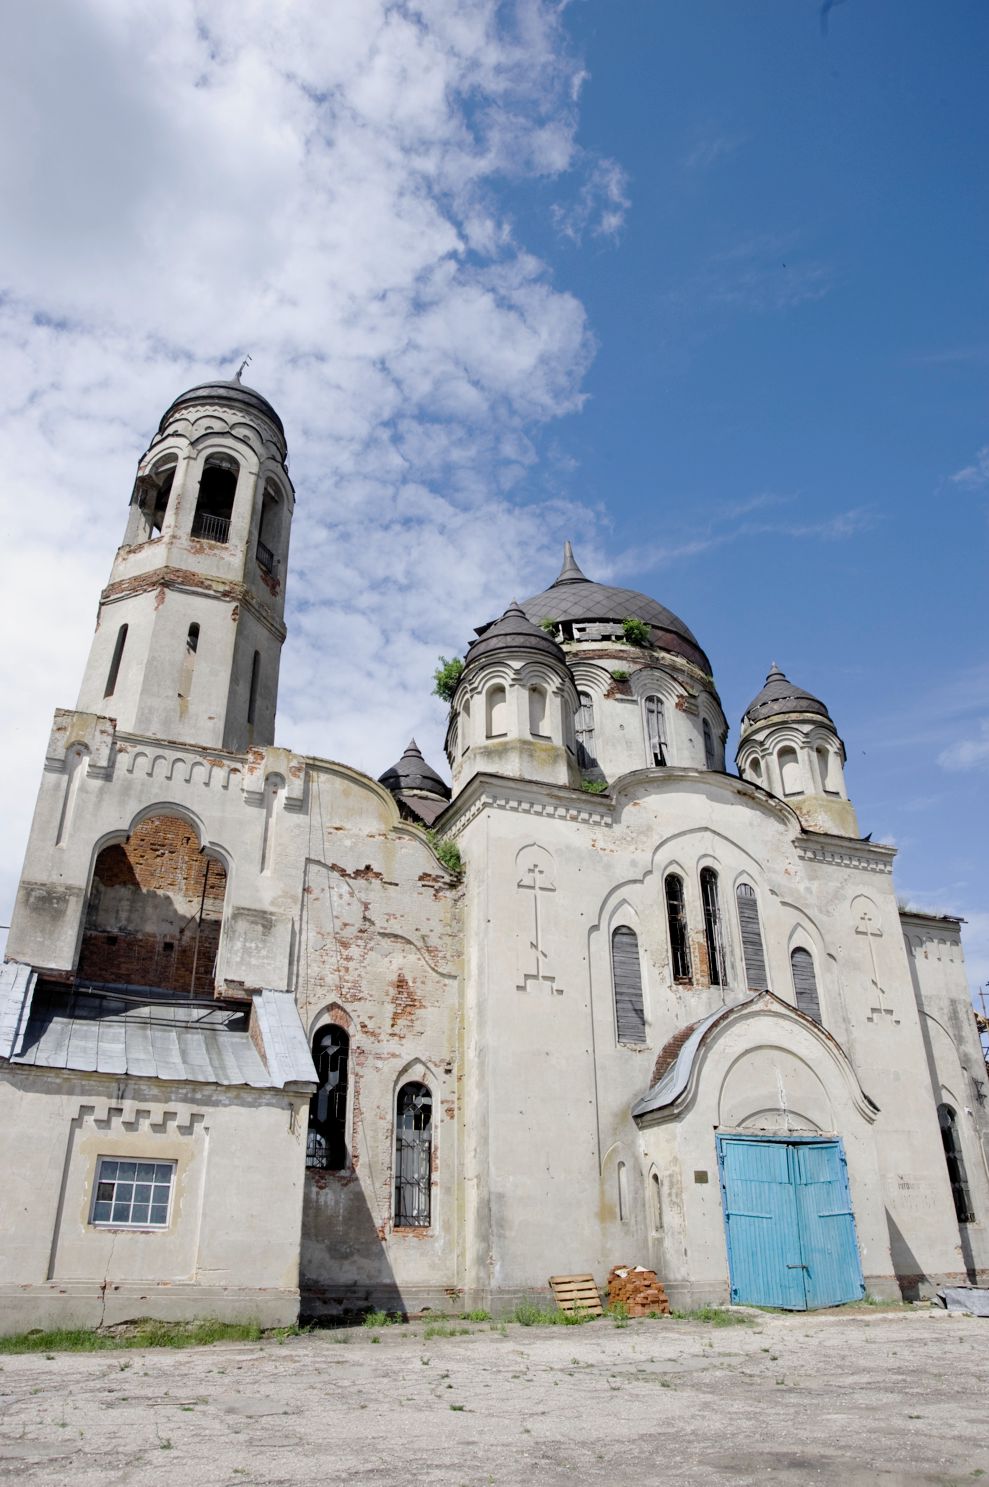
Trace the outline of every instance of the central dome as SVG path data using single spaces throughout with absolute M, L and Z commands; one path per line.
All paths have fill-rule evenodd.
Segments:
M 239 378 L 227 380 L 217 380 L 193 387 L 176 397 L 162 418 L 159 430 L 161 433 L 173 411 L 183 406 L 207 402 L 216 402 L 263 413 L 274 425 L 284 438 L 284 429 L 281 419 L 269 401 L 256 390 L 241 383 Z
M 638 591 L 599 584 L 587 578 L 577 564 L 569 540 L 565 545 L 563 566 L 558 577 L 547 590 L 521 602 L 521 607 L 528 618 L 536 624 L 548 619 L 563 624 L 620 624 L 625 618 L 634 618 L 651 625 L 654 643 L 660 648 L 681 655 L 698 665 L 709 675 L 711 670 L 709 661 L 692 632 L 682 620 L 657 601 Z

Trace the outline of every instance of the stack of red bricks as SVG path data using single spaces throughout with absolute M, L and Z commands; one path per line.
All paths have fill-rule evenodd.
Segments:
M 616 1266 L 611 1270 L 608 1280 L 608 1295 L 609 1305 L 620 1303 L 625 1307 L 630 1317 L 642 1317 L 652 1313 L 668 1315 L 670 1311 L 669 1302 L 664 1288 L 658 1281 L 655 1271 L 639 1266 Z

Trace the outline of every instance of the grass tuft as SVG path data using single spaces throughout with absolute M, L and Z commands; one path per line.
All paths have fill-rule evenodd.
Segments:
M 184 1323 L 173 1323 L 150 1319 L 145 1319 L 108 1330 L 82 1329 L 35 1330 L 14 1336 L 0 1337 L 0 1354 L 42 1353 L 49 1358 L 60 1352 L 88 1352 L 140 1348 L 182 1348 L 210 1345 L 218 1342 L 257 1341 L 265 1337 L 284 1337 L 302 1334 L 307 1329 L 295 1327 L 264 1330 L 258 1323 L 231 1323 L 208 1319 Z
M 672 1310 L 670 1314 L 672 1318 L 705 1323 L 719 1327 L 754 1325 L 754 1319 L 743 1313 L 730 1310 L 722 1307 L 703 1306 L 689 1311 Z

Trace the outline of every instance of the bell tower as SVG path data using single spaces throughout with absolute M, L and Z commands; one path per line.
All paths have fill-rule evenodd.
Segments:
M 263 396 L 240 382 L 238 378 L 195 386 L 174 399 L 138 467 L 125 532 L 100 600 L 96 629 L 77 705 L 80 711 L 113 716 L 120 731 L 238 752 L 273 743 L 280 653 L 284 638 L 285 581 L 294 493 L 287 469 L 284 430 L 278 414 Z

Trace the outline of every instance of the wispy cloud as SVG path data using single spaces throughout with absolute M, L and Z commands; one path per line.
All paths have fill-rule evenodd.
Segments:
M 579 246 L 586 234 L 615 241 L 621 232 L 630 204 L 627 172 L 613 160 L 599 159 L 585 166 L 582 182 L 575 196 L 564 202 L 555 202 L 550 210 L 557 232 Z
M 687 151 L 682 162 L 684 168 L 689 171 L 705 171 L 735 154 L 746 141 L 746 136 L 717 130 L 708 130 L 698 135 Z
M 977 452 L 973 462 L 954 473 L 949 478 L 951 483 L 967 489 L 975 490 L 989 487 L 989 444 L 981 447 Z
M 746 238 L 708 259 L 698 272 L 670 296 L 672 303 L 686 312 L 734 309 L 757 313 L 789 311 L 804 303 L 822 299 L 831 291 L 834 275 L 829 265 L 805 254 L 798 234 L 758 234 Z
M 941 751 L 938 757 L 938 763 L 944 769 L 955 772 L 977 769 L 989 769 L 989 719 L 982 719 L 975 734 L 967 738 L 957 740 Z

